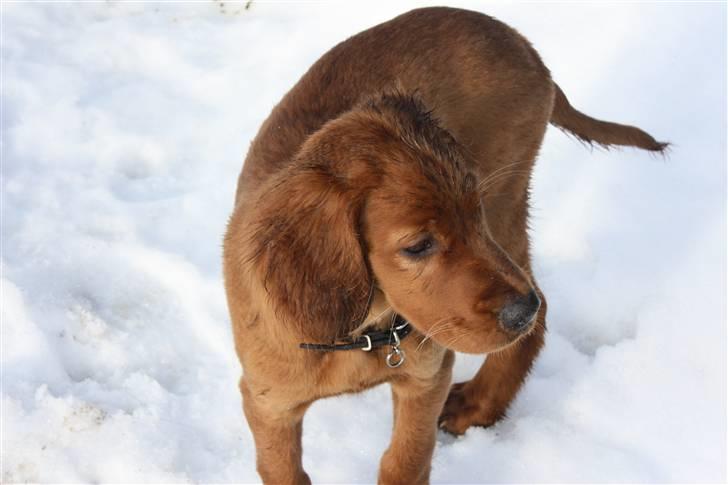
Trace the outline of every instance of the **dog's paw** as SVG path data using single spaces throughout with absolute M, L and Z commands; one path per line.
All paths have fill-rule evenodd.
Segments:
M 505 416 L 506 407 L 498 405 L 488 398 L 486 393 L 476 390 L 470 380 L 452 386 L 438 422 L 440 428 L 454 435 L 462 435 L 471 426 L 489 427 Z

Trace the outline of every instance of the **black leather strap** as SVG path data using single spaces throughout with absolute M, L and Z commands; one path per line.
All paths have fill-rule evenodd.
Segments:
M 400 341 L 404 339 L 412 330 L 411 325 L 399 315 L 396 315 L 394 323 L 392 327 L 385 331 L 377 331 L 367 332 L 363 334 L 355 340 L 351 339 L 348 341 L 338 344 L 334 343 L 330 344 L 324 344 L 302 343 L 298 346 L 302 349 L 326 352 L 345 350 L 349 350 L 360 349 L 369 351 L 383 346 L 397 344 L 397 340 L 394 335 L 395 332 Z

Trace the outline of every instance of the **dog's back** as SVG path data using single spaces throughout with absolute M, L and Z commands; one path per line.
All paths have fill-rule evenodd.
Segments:
M 498 111 L 517 109 L 517 105 L 498 107 L 504 99 L 512 105 L 511 100 L 523 95 L 537 96 L 546 104 L 540 110 L 550 113 L 551 83 L 548 71 L 528 42 L 506 25 L 481 13 L 449 8 L 437 7 L 414 10 L 356 35 L 337 45 L 318 60 L 275 108 L 262 126 L 249 151 L 239 183 L 238 198 L 244 187 L 255 186 L 291 159 L 306 138 L 325 123 L 351 108 L 367 96 L 394 89 L 404 92 L 416 92 L 444 126 L 466 145 L 479 145 L 478 140 L 487 136 L 481 121 L 473 126 L 474 119 L 483 121 L 483 112 L 493 124 L 506 117 Z
M 543 133 L 533 133 L 534 121 L 548 120 L 585 141 L 608 145 L 630 145 L 652 150 L 662 150 L 665 146 L 637 128 L 595 120 L 573 109 L 562 92 L 551 80 L 549 71 L 529 42 L 511 27 L 483 13 L 444 7 L 432 7 L 414 10 L 358 34 L 337 45 L 320 58 L 272 111 L 252 143 L 239 180 L 237 200 L 244 190 L 255 187 L 269 175 L 291 160 L 305 139 L 327 122 L 353 107 L 364 98 L 392 89 L 416 93 L 432 111 L 441 124 L 477 157 L 483 172 L 488 173 L 503 162 L 498 155 L 513 152 L 511 145 L 515 143 L 525 146 L 522 156 L 527 159 L 533 145 L 539 145 Z

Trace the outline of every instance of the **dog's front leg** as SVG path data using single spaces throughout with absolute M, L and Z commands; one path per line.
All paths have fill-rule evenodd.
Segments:
M 278 403 L 272 404 L 269 398 L 261 393 L 256 393 L 242 378 L 240 384 L 240 388 L 243 398 L 243 409 L 253 435 L 256 447 L 257 470 L 265 484 L 281 484 L 310 485 L 311 481 L 303 469 L 301 440 L 302 432 L 302 418 L 309 404 L 288 407 Z
M 450 383 L 454 356 L 453 351 L 446 351 L 440 367 L 436 374 L 430 378 L 425 379 L 408 376 L 393 380 L 391 384 L 394 404 L 394 423 L 391 443 L 381 459 L 378 481 L 380 485 L 388 484 L 407 484 L 412 485 L 429 483 L 431 461 L 436 439 L 438 416 L 447 396 Z

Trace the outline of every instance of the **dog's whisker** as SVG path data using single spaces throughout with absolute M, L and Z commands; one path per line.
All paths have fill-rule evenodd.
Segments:
M 479 184 L 480 185 L 486 184 L 491 178 L 504 171 L 516 166 L 521 165 L 528 162 L 528 160 L 522 160 L 507 164 L 493 171 L 486 176 Z
M 514 175 L 523 174 L 528 174 L 531 172 L 527 170 L 513 170 L 509 171 L 503 172 L 489 179 L 487 184 L 481 184 L 479 187 L 479 192 L 482 196 L 488 189 L 495 185 L 495 183 L 506 178 L 510 177 Z
M 525 163 L 525 161 L 523 160 L 519 160 L 504 165 L 491 172 L 486 176 L 485 181 L 489 177 L 494 175 L 500 172 L 508 169 L 515 166 Z
M 426 334 L 422 340 L 418 345 L 415 350 L 415 352 L 419 351 L 422 346 L 430 339 L 435 335 L 443 330 L 447 326 L 443 326 L 443 328 L 435 330 L 431 328 Z
M 464 337 L 468 335 L 467 332 L 459 332 L 461 333 L 457 333 L 450 338 L 447 342 L 445 342 L 443 346 L 449 349 L 453 349 L 451 347 Z
M 441 325 L 434 331 L 431 329 L 426 335 L 421 342 L 420 342 L 415 350 L 415 352 L 419 351 L 420 349 L 425 343 L 436 335 L 452 329 L 452 322 L 448 322 Z
M 443 332 L 450 329 L 452 325 L 457 319 L 457 317 L 447 317 L 435 322 L 430 328 L 423 339 L 418 346 L 415 351 L 417 351 L 430 339 L 435 335 Z
M 514 171 L 504 172 L 494 177 L 487 184 L 481 185 L 478 192 L 482 195 L 486 193 L 486 191 L 493 187 L 498 182 L 508 178 L 515 175 L 525 175 L 529 173 L 528 171 L 524 170 L 512 170 Z
M 502 173 L 513 168 L 524 164 L 528 162 L 528 160 L 519 161 L 513 162 L 498 168 L 490 173 L 482 180 L 478 184 L 479 187 L 484 185 L 488 183 L 492 179 Z
M 461 331 L 456 331 L 458 330 L 457 326 L 450 329 L 455 331 L 451 337 L 445 342 L 442 345 L 447 348 L 451 348 L 451 346 L 462 338 L 470 335 L 468 332 L 460 330 Z

